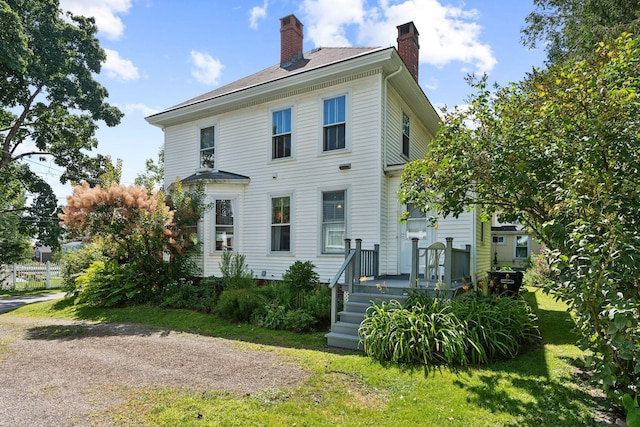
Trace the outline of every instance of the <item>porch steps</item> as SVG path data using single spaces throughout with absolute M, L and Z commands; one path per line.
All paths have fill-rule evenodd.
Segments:
M 349 300 L 344 302 L 344 310 L 338 313 L 339 321 L 333 325 L 331 331 L 326 336 L 328 345 L 330 346 L 362 351 L 363 347 L 358 336 L 358 330 L 365 316 L 366 310 L 374 303 L 379 304 L 393 300 L 397 300 L 403 303 L 407 298 L 402 289 L 389 289 L 390 293 L 371 292 L 371 287 L 358 285 L 349 296 Z

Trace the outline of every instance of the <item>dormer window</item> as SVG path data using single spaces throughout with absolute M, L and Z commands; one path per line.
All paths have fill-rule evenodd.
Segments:
M 215 140 L 214 133 L 215 129 L 214 125 L 209 127 L 203 128 L 200 129 L 200 168 L 205 169 L 209 169 L 214 170 L 215 168 L 214 153 L 215 155 Z

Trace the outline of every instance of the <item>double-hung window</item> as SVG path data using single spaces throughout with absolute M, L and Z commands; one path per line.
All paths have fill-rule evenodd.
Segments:
M 200 129 L 200 168 L 209 169 L 215 169 L 214 155 L 215 153 L 215 141 L 214 139 L 215 129 L 214 125 L 209 127 L 203 128 Z
M 272 197 L 271 202 L 271 251 L 273 252 L 290 251 L 291 237 L 291 220 L 290 216 L 291 200 L 290 196 L 283 196 L 281 197 Z
M 286 158 L 291 157 L 291 108 L 281 110 L 272 112 L 272 159 Z
M 225 199 L 215 199 L 214 218 L 214 222 L 213 226 L 215 242 L 215 250 L 220 251 L 227 250 L 231 251 L 235 249 L 234 242 L 234 223 L 233 200 Z
M 407 114 L 403 112 L 402 125 L 402 151 L 403 155 L 409 157 L 410 147 L 410 119 Z
M 337 150 L 346 148 L 346 95 L 323 100 L 323 151 Z
M 346 190 L 322 192 L 322 253 L 339 253 L 344 251 L 344 241 L 346 233 Z
M 520 258 L 520 259 L 529 257 L 529 236 L 526 235 L 522 236 L 516 236 L 515 241 L 515 258 Z

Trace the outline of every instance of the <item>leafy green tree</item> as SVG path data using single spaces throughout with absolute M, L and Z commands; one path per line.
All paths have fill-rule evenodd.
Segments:
M 58 245 L 60 231 L 56 220 L 57 201 L 50 186 L 28 168 L 29 159 L 46 160 L 50 155 L 57 166 L 62 168 L 61 182 L 87 180 L 99 175 L 105 164 L 104 156 L 91 157 L 86 153 L 97 147 L 97 141 L 94 135 L 99 120 L 110 126 L 116 126 L 123 114 L 105 101 L 109 94 L 92 76 L 99 73 L 106 56 L 95 35 L 97 31 L 93 18 L 68 15 L 63 17 L 58 0 L 0 0 L 0 148 L 0 175 L 5 183 L 16 181 L 30 193 L 34 195 L 32 205 L 24 207 L 25 221 L 30 221 L 31 230 L 37 230 L 40 242 L 54 247 Z
M 164 181 L 164 148 L 160 148 L 158 155 L 158 159 L 157 163 L 152 159 L 147 159 L 145 163 L 145 172 L 139 173 L 135 179 L 134 184 L 145 187 L 151 193 L 157 191 L 159 187 L 161 187 Z
M 172 228 L 175 234 L 179 255 L 185 256 L 189 253 L 193 253 L 199 248 L 200 244 L 197 233 L 198 223 L 203 217 L 206 211 L 212 208 L 213 203 L 207 203 L 204 183 L 200 181 L 191 185 L 188 189 L 184 189 L 181 182 L 177 179 L 171 187 L 165 201 L 167 205 L 173 213 L 174 226 Z M 159 196 L 163 192 L 157 192 Z
M 508 221 L 519 220 L 531 228 L 535 234 L 552 252 L 552 260 L 558 279 L 551 289 L 570 306 L 582 336 L 581 346 L 591 354 L 587 360 L 595 377 L 611 395 L 634 394 L 640 381 L 640 331 L 638 327 L 640 292 L 640 70 L 640 45 L 637 38 L 626 34 L 610 44 L 600 43 L 592 54 L 552 65 L 546 70 L 533 72 L 526 80 L 490 91 L 485 79 L 471 80 L 475 89 L 469 109 L 448 112 L 426 158 L 408 165 L 403 176 L 400 198 L 444 214 L 458 215 L 469 206 L 478 205 L 488 214 L 495 212 Z
M 21 229 L 22 211 L 25 201 L 24 194 L 19 193 L 9 202 L 5 202 L 0 206 L 4 210 L 4 214 L 0 215 L 0 265 L 12 263 L 24 259 L 26 254 L 30 247 L 30 240 L 20 232 Z
M 16 162 L 6 166 L 0 170 L 0 215 L 14 215 L 19 216 L 19 221 L 6 223 L 7 227 L 14 224 L 17 228 L 5 231 L 15 236 L 20 235 L 28 239 L 39 235 L 40 241 L 44 243 L 50 242 L 54 248 L 59 240 L 61 231 L 57 218 L 50 216 L 57 211 L 57 199 L 46 182 L 40 177 L 32 172 L 26 164 Z M 27 192 L 33 196 L 31 207 L 26 205 L 24 196 Z
M 122 167 L 123 163 L 122 159 L 117 159 L 115 165 L 112 162 L 110 156 L 106 156 L 105 172 L 100 175 L 98 181 L 102 187 L 108 188 L 112 185 L 119 185 L 121 180 L 122 172 Z
M 617 37 L 624 31 L 638 34 L 640 27 L 640 0 L 534 0 L 535 10 L 528 15 L 526 19 L 527 26 L 523 30 L 523 43 L 530 47 L 535 47 L 539 41 L 545 45 L 550 62 L 561 61 L 571 54 L 582 56 L 593 51 L 599 42 L 605 40 L 611 40 Z

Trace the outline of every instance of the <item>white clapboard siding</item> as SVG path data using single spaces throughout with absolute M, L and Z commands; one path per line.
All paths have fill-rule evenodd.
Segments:
M 215 125 L 216 169 L 250 177 L 250 183 L 209 183 L 206 190 L 209 199 L 233 199 L 235 204 L 234 219 L 236 223 L 235 250 L 243 254 L 255 277 L 279 280 L 290 265 L 297 260 L 313 262 L 322 281 L 329 281 L 342 263 L 345 254 L 321 254 L 321 192 L 342 189 L 347 191 L 346 210 L 347 238 L 362 239 L 363 248 L 370 249 L 376 244 L 381 245 L 380 273 L 392 275 L 398 273 L 398 221 L 401 211 L 397 197 L 402 163 L 425 157 L 432 137 L 423 126 L 418 112 L 412 112 L 390 84 L 387 88 L 387 101 L 383 102 L 383 82 L 381 73 L 373 73 L 353 80 L 345 78 L 312 91 L 300 91 L 290 96 L 255 104 L 184 124 L 170 126 L 165 129 L 165 185 L 171 184 L 177 177 L 186 178 L 198 170 L 200 127 Z M 322 153 L 322 98 L 346 93 L 348 101 L 347 131 L 348 141 L 347 150 L 331 153 Z M 271 197 L 291 196 L 291 251 L 286 253 L 270 253 L 271 217 Z M 271 118 L 273 109 L 292 108 L 292 158 L 273 161 L 271 157 Z M 213 232 L 214 212 L 205 215 L 203 256 L 204 276 L 219 275 L 220 252 L 216 252 Z M 440 222 L 439 237 L 454 237 L 454 245 L 460 247 L 473 243 L 468 217 L 457 220 L 444 219 Z M 402 111 L 411 117 L 410 157 L 402 156 Z M 384 173 L 384 167 L 394 166 L 394 172 Z M 386 163 L 383 137 L 387 137 Z M 350 165 L 343 170 L 339 165 Z
M 220 170 L 248 176 L 251 180 L 249 185 L 208 185 L 207 192 L 211 198 L 238 198 L 236 249 L 246 256 L 246 261 L 256 276 L 268 279 L 281 279 L 283 272 L 296 260 L 311 260 L 323 280 L 329 280 L 342 262 L 344 254 L 328 255 L 320 253 L 321 203 L 322 191 L 344 189 L 348 191 L 347 209 L 348 237 L 362 238 L 364 248 L 371 248 L 381 240 L 380 188 L 383 177 L 381 165 L 381 134 L 379 77 L 375 75 L 319 91 L 306 93 L 293 98 L 256 106 L 199 121 L 188 126 L 176 127 L 167 131 L 167 150 L 173 163 L 168 173 L 188 176 L 194 172 L 197 161 L 197 149 L 189 150 L 187 146 L 198 147 L 198 127 L 208 122 L 216 123 L 216 162 Z M 323 95 L 347 92 L 350 100 L 350 151 L 323 155 L 321 147 L 322 139 L 321 116 Z M 284 254 L 274 254 L 269 252 L 271 196 L 287 195 L 292 197 L 292 252 Z M 293 109 L 293 131 L 294 159 L 282 161 L 270 161 L 270 133 L 271 109 L 290 105 Z M 205 275 L 219 275 L 220 254 L 211 250 L 212 246 L 208 241 L 204 252 Z M 205 220 L 205 235 L 208 240 L 213 238 L 211 224 L 213 219 L 209 215 Z M 340 170 L 339 166 L 345 163 L 352 164 L 349 170 Z
M 443 243 L 446 243 L 446 238 L 451 237 L 453 238 L 453 247 L 464 249 L 466 245 L 473 245 L 473 223 L 475 220 L 475 211 L 465 211 L 456 218 L 452 217 L 440 218 L 438 219 L 437 240 Z
M 190 123 L 177 126 L 169 127 L 165 129 L 165 141 L 164 151 L 165 160 L 164 173 L 165 187 L 176 181 L 176 177 L 185 178 L 193 173 L 198 166 L 198 153 L 199 147 L 198 143 L 199 135 L 199 129 L 196 123 Z

